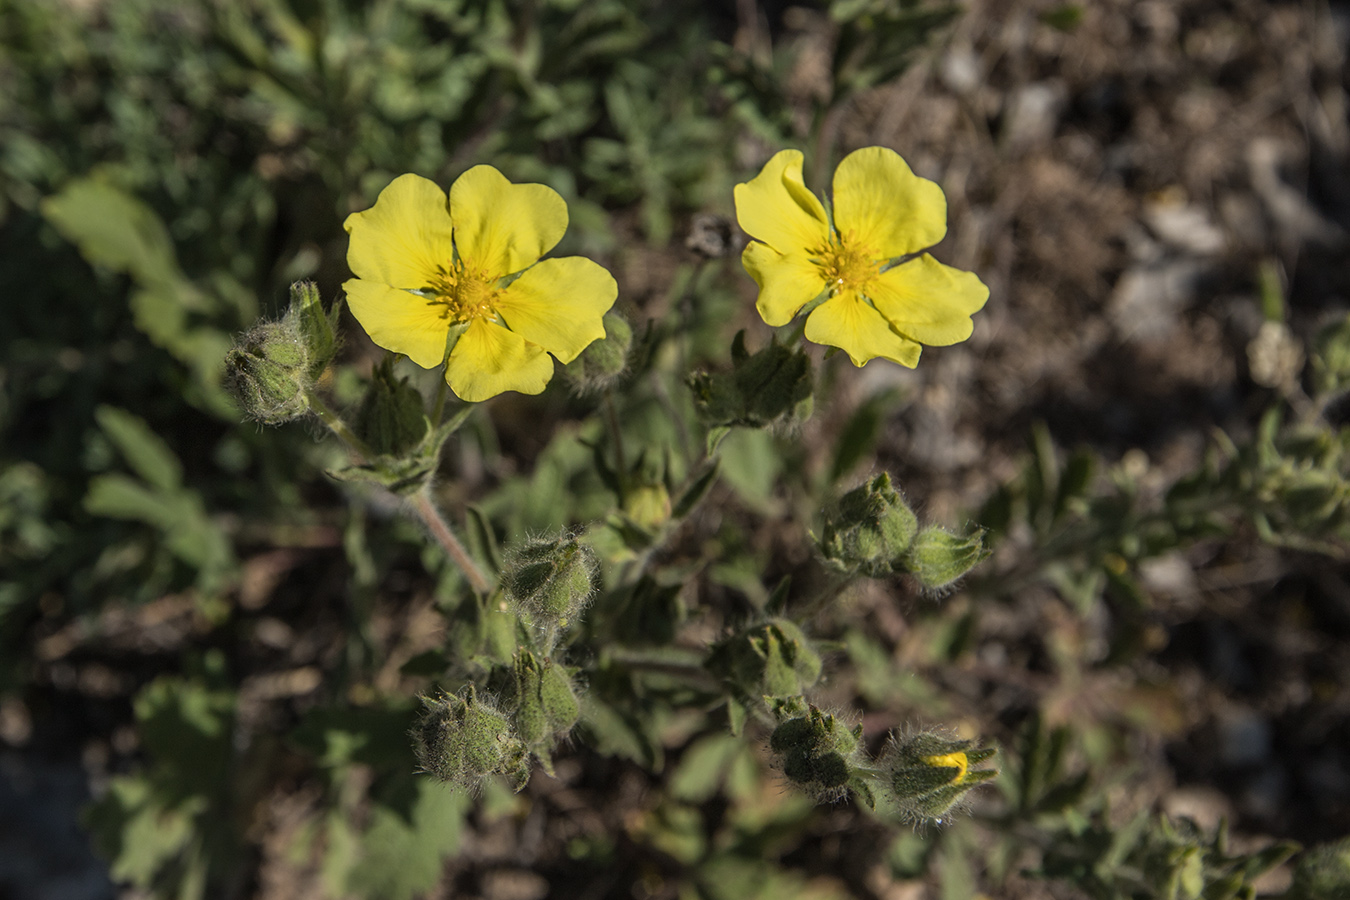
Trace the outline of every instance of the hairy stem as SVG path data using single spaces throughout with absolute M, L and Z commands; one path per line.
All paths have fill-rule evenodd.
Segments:
M 412 498 L 413 507 L 433 537 L 441 546 L 468 581 L 475 592 L 484 595 L 490 593 L 493 587 L 491 582 L 472 559 L 432 501 L 425 487 Z M 331 431 L 348 446 L 358 464 L 373 461 L 377 454 L 312 390 L 308 396 L 309 406 Z
M 373 460 L 376 455 L 372 448 L 351 429 L 342 418 L 327 405 L 313 390 L 306 393 L 309 407 L 337 437 L 345 443 L 356 458 L 358 464 Z
M 491 592 L 493 585 L 472 559 L 464 546 L 455 535 L 424 489 L 413 497 L 414 508 L 435 539 L 442 547 L 469 582 L 476 594 L 485 595 Z

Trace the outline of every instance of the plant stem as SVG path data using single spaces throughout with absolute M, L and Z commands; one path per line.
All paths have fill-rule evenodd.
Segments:
M 470 557 L 465 547 L 455 535 L 430 498 L 425 488 L 412 498 L 414 507 L 432 535 L 443 548 L 457 567 L 469 582 L 476 594 L 485 595 L 492 591 L 492 584 Z
M 433 428 L 437 428 L 442 424 L 445 404 L 447 398 L 448 388 L 448 383 L 443 377 L 439 384 L 430 419 Z
M 373 460 L 377 455 L 364 440 L 359 437 L 312 389 L 307 395 L 309 407 L 339 439 L 343 441 L 354 455 L 358 464 Z
M 492 584 L 475 563 L 434 504 L 424 488 L 412 498 L 413 507 L 433 537 L 441 546 L 468 581 L 475 592 L 484 595 L 491 592 Z M 329 429 L 347 445 L 358 464 L 373 461 L 377 454 L 312 390 L 308 396 L 309 405 Z

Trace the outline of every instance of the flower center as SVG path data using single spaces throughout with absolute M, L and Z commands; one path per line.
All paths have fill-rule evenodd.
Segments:
M 464 323 L 479 318 L 496 318 L 494 303 L 498 293 L 496 286 L 497 279 L 492 277 L 484 270 L 469 266 L 462 260 L 457 260 L 450 267 L 438 266 L 436 274 L 425 289 L 433 295 L 436 301 L 445 305 L 445 316 L 455 323 Z
M 858 240 L 851 233 L 831 234 L 829 242 L 816 250 L 813 255 L 832 293 L 861 290 L 879 274 L 882 262 L 878 260 L 870 247 Z

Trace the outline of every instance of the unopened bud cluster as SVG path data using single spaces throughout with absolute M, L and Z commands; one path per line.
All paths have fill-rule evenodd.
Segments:
M 336 326 L 339 309 L 325 312 L 316 286 L 308 281 L 291 286 L 291 307 L 280 321 L 262 323 L 239 338 L 225 359 L 225 384 L 245 414 L 266 424 L 279 424 L 303 416 L 309 409 L 309 394 L 315 382 L 336 355 L 339 344 Z
M 972 768 L 996 754 L 993 748 L 977 748 L 974 741 L 953 740 L 933 732 L 924 731 L 896 740 L 882 762 L 887 775 L 890 796 L 902 814 L 913 820 L 940 820 L 961 803 L 970 789 L 997 776 L 997 770 Z
M 723 679 L 741 696 L 755 699 L 766 697 L 779 699 L 799 696 L 816 683 L 821 673 L 821 659 L 801 629 L 793 622 L 783 619 L 776 619 L 739 633 L 718 644 L 709 658 L 709 668 Z
M 838 570 L 880 579 L 900 573 L 912 573 L 926 588 L 940 588 L 957 580 L 988 555 L 983 543 L 981 530 L 963 537 L 936 526 L 920 528 L 916 516 L 892 485 L 889 474 L 884 473 L 844 494 L 825 520 L 818 546 L 826 562 Z
M 861 762 L 861 724 L 851 729 L 836 716 L 811 705 L 779 723 L 770 738 L 770 746 L 785 776 L 803 791 L 819 800 L 834 800 L 843 797 L 851 787 L 866 789 L 854 773 Z M 800 703 L 788 703 L 783 708 L 784 712 L 797 707 Z
M 509 717 L 495 706 L 479 696 L 470 684 L 459 694 L 423 698 L 424 712 L 412 732 L 414 748 L 421 769 L 442 781 L 475 790 L 487 779 L 499 775 L 507 776 L 519 789 L 529 778 L 529 750 L 516 734 Z
M 580 709 L 571 672 L 547 657 L 541 659 L 528 650 L 521 649 L 517 654 L 512 666 L 499 668 L 494 674 L 493 682 L 500 686 L 503 706 L 510 710 L 515 732 L 526 748 L 531 752 L 551 771 L 551 752 L 556 743 L 570 731 L 579 718 Z
M 1309 850 L 1299 860 L 1294 872 L 1292 885 L 1286 897 L 1290 900 L 1342 900 L 1350 897 L 1350 838 L 1344 838 L 1338 841 Z
M 598 564 L 594 551 L 571 536 L 565 535 L 556 538 L 531 541 L 515 549 L 505 560 L 502 585 L 509 602 L 517 609 L 541 624 L 564 626 L 575 619 L 590 601 L 595 589 L 595 580 Z
M 787 348 L 775 342 L 752 355 L 747 352 L 742 331 L 736 337 L 732 346 L 733 372 L 725 374 L 700 372 L 690 375 L 689 384 L 702 415 L 712 426 L 744 426 L 749 427 L 790 426 L 808 419 L 813 407 L 813 375 L 809 358 L 801 351 Z

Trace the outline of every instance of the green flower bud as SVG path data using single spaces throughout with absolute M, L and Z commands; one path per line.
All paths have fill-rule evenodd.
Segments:
M 952 740 L 932 732 L 920 732 L 894 742 L 882 765 L 888 773 L 892 799 L 903 814 L 914 820 L 940 820 L 963 800 L 968 790 L 997 776 L 997 770 L 976 770 L 971 767 L 992 757 L 996 752 L 993 748 L 976 749 L 974 741 Z
M 595 590 L 595 577 L 598 564 L 594 551 L 573 537 L 565 535 L 559 538 L 533 541 L 508 552 L 505 562 L 502 584 L 509 601 L 519 609 L 546 623 L 567 624 L 588 604 Z
M 904 559 L 904 568 L 913 573 L 926 588 L 940 588 L 953 582 L 990 555 L 983 542 L 983 529 L 977 529 L 968 536 L 958 536 L 937 527 L 930 527 L 919 532 Z
M 423 697 L 424 711 L 412 734 L 416 756 L 422 770 L 442 781 L 472 789 L 479 787 L 485 779 L 498 774 L 509 776 L 520 788 L 528 778 L 528 757 L 526 748 L 513 731 L 508 717 L 486 701 L 479 698 L 472 684 L 458 695 L 442 694 L 439 698 Z
M 1311 849 L 1300 857 L 1295 868 L 1291 888 L 1286 896 L 1291 900 L 1343 900 L 1350 897 L 1350 838 L 1344 838 L 1338 841 Z
M 340 346 L 340 337 L 336 327 L 340 314 L 340 303 L 335 303 L 331 312 L 324 312 L 319 291 L 313 282 L 296 282 L 290 288 L 291 304 L 284 321 L 299 334 L 309 354 L 308 372 L 311 378 L 318 378 L 332 361 Z
M 303 416 L 309 410 L 308 393 L 312 386 L 309 368 L 311 358 L 305 343 L 292 321 L 262 323 L 241 337 L 225 357 L 225 385 L 246 415 L 266 424 L 280 424 Z
M 821 660 L 800 628 L 788 620 L 776 619 L 740 633 L 718 644 L 709 657 L 709 668 L 724 679 L 743 697 L 787 698 L 800 695 L 816 683 L 821 673 Z
M 669 493 L 664 483 L 658 481 L 647 483 L 639 483 L 629 487 L 624 500 L 623 511 L 633 522 L 643 528 L 654 532 L 670 518 L 672 508 Z
M 713 426 L 743 426 L 748 427 L 789 426 L 803 421 L 811 414 L 813 403 L 813 375 L 810 360 L 803 352 L 787 348 L 775 342 L 752 355 L 745 350 L 743 330 L 734 339 L 732 347 L 733 371 L 729 374 L 693 373 L 688 382 L 702 416 Z
M 384 456 L 401 457 L 410 454 L 418 448 L 430 429 L 430 423 L 424 411 L 424 401 L 420 392 L 410 384 L 407 378 L 396 378 L 393 372 L 393 358 L 388 356 L 383 362 L 373 368 L 372 378 L 358 411 L 354 425 L 358 434 L 376 453 Z
M 621 315 L 612 311 L 605 314 L 603 318 L 605 337 L 595 341 L 586 347 L 578 357 L 564 367 L 564 372 L 572 381 L 579 393 L 596 393 L 611 385 L 623 375 L 627 368 L 628 353 L 632 340 L 632 328 Z
M 491 681 L 501 694 L 503 706 L 508 708 L 517 734 L 526 748 L 534 754 L 551 773 L 551 752 L 558 740 L 569 732 L 579 719 L 580 709 L 569 670 L 546 657 L 541 660 L 528 650 L 520 650 L 510 666 L 501 666 L 494 669 Z
M 862 731 L 860 725 L 851 730 L 835 716 L 810 705 L 805 713 L 785 720 L 775 729 L 770 738 L 770 746 L 785 776 L 801 789 L 820 800 L 839 799 L 857 779 L 855 775 Z
M 866 483 L 844 494 L 833 511 L 826 517 L 819 545 L 822 554 L 827 562 L 841 571 L 856 571 L 869 577 L 882 578 L 908 569 L 904 561 L 918 530 L 917 518 L 893 487 L 889 475 L 882 473 Z

